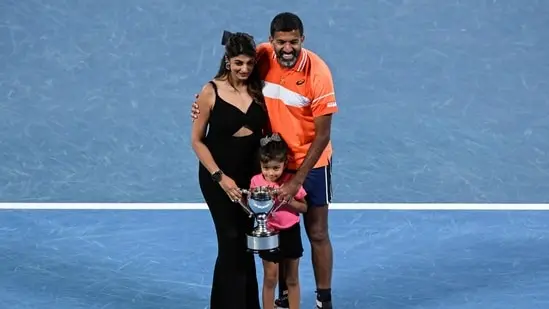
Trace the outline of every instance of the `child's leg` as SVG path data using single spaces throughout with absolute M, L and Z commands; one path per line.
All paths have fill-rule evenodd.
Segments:
M 285 281 L 288 289 L 288 293 L 289 309 L 300 309 L 300 295 L 299 272 L 299 259 L 285 259 L 283 263 L 284 263 L 285 275 Z
M 277 285 L 278 279 L 278 264 L 267 260 L 263 260 L 264 276 L 262 295 L 263 303 L 262 309 L 274 309 L 275 290 Z

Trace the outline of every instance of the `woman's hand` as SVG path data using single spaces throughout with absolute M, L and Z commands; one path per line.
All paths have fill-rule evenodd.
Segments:
M 237 203 L 241 200 L 242 196 L 242 194 L 241 190 L 231 178 L 225 175 L 223 175 L 221 180 L 219 183 L 221 187 L 225 192 L 230 199 L 235 203 Z

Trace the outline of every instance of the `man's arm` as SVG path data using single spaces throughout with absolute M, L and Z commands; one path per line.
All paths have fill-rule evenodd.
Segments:
M 332 114 L 328 114 L 319 116 L 314 119 L 315 127 L 315 136 L 311 145 L 302 164 L 297 171 L 295 176 L 299 183 L 303 184 L 307 175 L 314 167 L 318 161 L 321 155 L 327 146 L 330 141 L 331 130 Z
M 316 64 L 312 85 L 313 99 L 311 103 L 311 107 L 315 126 L 315 136 L 311 145 L 302 164 L 299 168 L 295 176 L 297 181 L 302 184 L 308 174 L 314 167 L 325 149 L 329 143 L 331 138 L 331 131 L 332 115 L 338 111 L 335 95 L 334 86 L 331 73 L 328 67 L 325 63 L 321 62 Z

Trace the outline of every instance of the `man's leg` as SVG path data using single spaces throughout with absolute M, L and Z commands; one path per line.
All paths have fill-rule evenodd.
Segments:
M 330 162 L 328 166 L 313 169 L 307 177 L 303 186 L 307 194 L 308 211 L 303 215 L 305 228 L 311 247 L 312 262 L 317 289 L 317 308 L 328 309 L 332 309 L 331 300 L 331 285 L 333 262 L 333 252 L 328 230 L 328 206 L 331 202 L 332 195 L 331 172 L 332 167 Z M 276 301 L 278 308 L 284 309 L 288 308 L 287 297 L 287 290 L 285 282 L 279 281 L 279 297 Z M 282 273 L 284 269 L 278 270 Z
M 332 309 L 331 298 L 331 286 L 333 262 L 333 251 L 329 235 L 328 222 L 328 205 L 330 204 L 332 196 L 331 171 L 331 162 L 325 167 L 317 168 L 311 171 L 307 178 L 304 188 L 308 195 L 308 210 L 304 217 L 304 223 L 306 231 L 311 247 L 312 264 L 314 272 L 317 290 L 317 308 L 328 309 Z
M 311 207 L 308 211 L 304 221 L 307 234 L 310 242 L 311 248 L 312 263 L 314 272 L 317 289 L 317 297 L 318 301 L 327 305 L 319 308 L 329 308 L 327 303 L 331 303 L 331 286 L 333 262 L 333 251 L 328 230 L 328 205 Z

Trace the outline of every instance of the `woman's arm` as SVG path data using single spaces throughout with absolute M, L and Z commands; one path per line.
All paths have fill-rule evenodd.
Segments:
M 204 167 L 212 174 L 218 171 L 219 169 L 209 150 L 203 141 L 205 136 L 211 110 L 215 100 L 215 92 L 211 84 L 207 83 L 203 88 L 196 102 L 198 106 L 201 116 L 194 121 L 192 125 L 191 140 L 193 150 Z
M 211 153 L 203 141 L 206 131 L 211 111 L 215 101 L 215 91 L 210 83 L 204 86 L 197 100 L 197 104 L 200 111 L 201 116 L 194 121 L 192 126 L 191 137 L 192 147 L 198 158 L 204 167 L 208 170 L 211 175 L 221 170 L 216 163 Z M 241 199 L 242 195 L 240 190 L 234 181 L 229 177 L 223 174 L 222 174 L 219 183 L 221 187 L 232 201 L 236 202 Z

